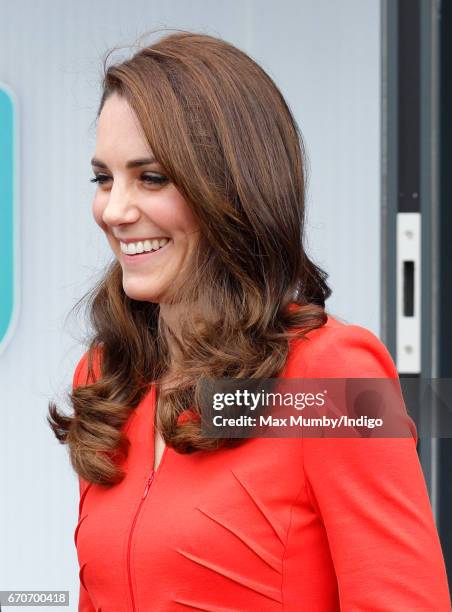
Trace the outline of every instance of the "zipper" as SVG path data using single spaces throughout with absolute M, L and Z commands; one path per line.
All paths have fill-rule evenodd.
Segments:
M 147 478 L 144 491 L 134 517 L 130 531 L 129 536 L 127 554 L 127 563 L 128 569 L 129 587 L 132 604 L 132 608 L 133 612 L 136 610 L 133 592 L 131 570 L 131 558 L 130 554 L 132 537 L 136 522 L 142 505 L 146 497 L 154 477 L 154 472 L 153 468 Z
M 136 608 L 132 582 L 131 563 L 131 548 L 132 538 L 136 523 L 142 506 L 145 500 L 155 476 L 164 460 L 168 448 L 166 445 L 161 458 L 156 470 L 153 466 L 146 480 L 145 487 L 133 519 L 129 534 L 127 550 L 127 567 L 128 573 L 129 589 L 132 605 L 132 612 L 136 612 Z M 155 412 L 155 396 L 156 392 L 155 385 L 152 383 L 151 392 L 151 402 L 153 402 L 153 415 Z M 155 457 L 155 448 L 154 448 L 152 465 L 154 465 Z M 155 441 L 155 430 L 154 428 L 153 445 Z
M 151 470 L 146 480 L 145 487 L 134 517 L 130 530 L 129 535 L 127 553 L 127 566 L 128 572 L 129 588 L 132 604 L 132 611 L 136 612 L 135 600 L 133 592 L 131 568 L 131 544 L 136 522 L 141 509 L 141 507 L 145 500 L 155 476 L 158 472 L 164 460 L 168 447 L 165 446 L 162 456 L 156 470 L 152 469 Z
M 142 500 L 144 500 L 148 492 L 150 486 L 152 482 L 154 475 L 154 471 L 153 469 L 148 477 L 145 488 L 142 498 Z

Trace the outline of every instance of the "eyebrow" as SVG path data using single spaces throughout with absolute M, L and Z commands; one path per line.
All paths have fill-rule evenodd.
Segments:
M 156 163 L 156 158 L 138 158 L 140 159 L 131 160 L 126 163 L 126 168 L 134 168 L 155 163 Z M 91 160 L 91 165 L 97 167 L 107 169 L 107 165 L 100 160 L 93 157 Z

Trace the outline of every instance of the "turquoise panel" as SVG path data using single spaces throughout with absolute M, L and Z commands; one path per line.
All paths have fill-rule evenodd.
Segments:
M 14 163 L 14 105 L 10 95 L 4 90 L 0 88 L 0 344 L 5 337 L 13 317 L 14 299 L 15 266 L 17 265 L 14 254 L 14 174 L 15 170 Z

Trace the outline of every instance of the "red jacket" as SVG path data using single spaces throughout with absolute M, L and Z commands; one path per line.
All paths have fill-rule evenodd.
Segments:
M 237 448 L 181 455 L 167 446 L 157 469 L 153 471 L 154 386 L 124 425 L 131 444 L 125 465 L 126 479 L 109 490 L 80 479 L 79 517 L 74 536 L 80 567 L 79 612 L 167 612 L 172 610 L 325 612 L 344 611 L 439 612 L 451 609 L 443 556 L 416 447 L 417 437 L 396 438 L 253 438 Z M 310 342 L 294 340 L 282 377 L 304 378 L 397 378 L 396 368 L 387 349 L 371 331 L 356 325 L 347 325 L 329 316 L 326 326 L 309 332 Z M 86 352 L 76 367 L 73 387 L 86 382 Z

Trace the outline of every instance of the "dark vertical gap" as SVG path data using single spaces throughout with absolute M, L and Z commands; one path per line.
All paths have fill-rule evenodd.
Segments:
M 398 212 L 419 212 L 420 205 L 420 88 L 420 0 L 398 0 L 398 63 L 399 67 L 398 90 Z
M 440 221 L 439 225 L 440 239 L 440 268 L 439 324 L 441 332 L 439 336 L 439 378 L 452 378 L 452 242 L 451 238 L 452 224 L 452 122 L 451 118 L 452 104 L 452 4 L 449 0 L 441 2 L 440 21 L 440 120 L 439 128 L 440 146 Z M 439 482 L 440 500 L 439 517 L 440 533 L 449 579 L 452 575 L 452 493 L 451 489 L 452 467 L 452 439 L 439 438 L 439 463 L 440 467 Z

